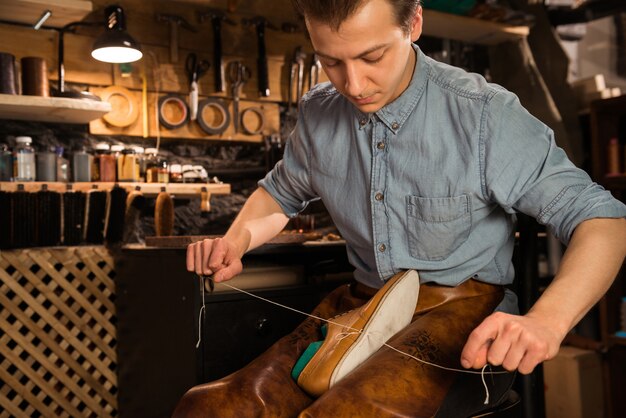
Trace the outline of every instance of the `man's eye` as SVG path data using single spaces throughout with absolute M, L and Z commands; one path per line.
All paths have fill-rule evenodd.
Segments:
M 334 67 L 338 65 L 339 63 L 339 61 L 335 60 L 326 60 L 328 59 L 322 61 L 322 63 L 327 67 Z
M 375 57 L 364 57 L 363 60 L 368 63 L 370 64 L 374 64 L 379 62 L 383 59 L 384 55 L 385 54 L 381 54 Z

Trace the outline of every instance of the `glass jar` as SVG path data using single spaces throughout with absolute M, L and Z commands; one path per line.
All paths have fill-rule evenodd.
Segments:
M 57 176 L 57 181 L 62 182 L 69 182 L 69 162 L 64 156 L 64 147 L 58 145 L 55 149 L 56 158 Z
M 116 144 L 110 146 L 111 155 L 114 157 L 116 166 L 116 178 L 119 182 L 121 167 L 121 166 L 118 161 L 122 158 L 122 153 L 125 148 L 124 145 Z
M 145 181 L 146 177 L 146 159 L 144 153 L 144 148 L 142 147 L 137 146 L 133 148 L 137 157 L 138 169 L 138 176 L 139 180 L 137 181 Z
M 139 161 L 136 154 L 134 149 L 130 148 L 127 148 L 122 151 L 121 159 L 120 157 L 117 161 L 118 165 L 118 180 L 122 182 L 139 182 Z
M 146 182 L 149 183 L 155 183 L 159 182 L 158 179 L 159 166 L 158 162 L 158 150 L 155 148 L 148 148 L 145 150 Z
M 52 182 L 57 181 L 57 162 L 56 147 L 50 146 L 51 147 L 46 147 L 42 150 L 36 153 L 36 167 L 37 181 Z
M 36 177 L 36 173 L 35 152 L 32 146 L 32 138 L 27 136 L 16 137 L 16 146 L 13 153 L 13 173 L 14 181 L 22 182 L 31 181 L 35 181 Z
M 80 146 L 75 149 L 72 158 L 72 177 L 74 182 L 90 182 L 92 177 L 91 171 L 92 169 L 92 163 L 93 157 L 87 150 L 85 146 Z
M 181 183 L 183 182 L 182 171 L 182 166 L 179 164 L 172 164 L 170 165 L 169 174 L 169 178 L 170 182 L 175 183 Z
M 0 181 L 11 181 L 13 174 L 13 157 L 8 145 L 4 144 L 0 144 Z
M 169 183 L 170 178 L 169 173 L 168 160 L 163 157 L 159 157 L 158 160 L 158 182 L 161 183 Z
M 109 145 L 105 143 L 100 143 L 95 145 L 95 154 L 93 160 L 92 177 L 92 181 L 107 182 L 116 182 L 116 161 L 115 156 L 111 154 Z

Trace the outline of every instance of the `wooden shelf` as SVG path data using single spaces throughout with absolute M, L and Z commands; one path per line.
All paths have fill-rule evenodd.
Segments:
M 0 94 L 0 119 L 11 119 L 35 121 L 80 124 L 86 124 L 92 120 L 100 118 L 105 114 L 111 111 L 111 103 L 85 99 L 30 96 Z
M 9 0 L 0 2 L 0 20 L 15 22 L 33 25 L 37 22 L 44 12 L 48 10 L 52 12 L 51 16 L 45 21 L 44 26 L 60 28 L 68 23 L 82 20 L 92 11 L 93 6 L 91 1 L 83 0 Z
M 423 9 L 423 16 L 424 21 L 423 32 L 424 35 L 466 42 L 487 45 L 495 45 L 504 42 L 518 40 L 528 36 L 529 32 L 529 26 L 513 26 L 505 25 L 489 21 L 446 13 L 433 10 Z
M 20 190 L 31 192 L 41 191 L 45 184 L 47 190 L 59 192 L 65 192 L 69 190 L 78 191 L 86 191 L 94 189 L 103 190 L 108 190 L 117 185 L 124 188 L 128 191 L 137 190 L 141 191 L 145 196 L 152 197 L 157 195 L 163 188 L 174 197 L 179 198 L 191 198 L 200 195 L 204 187 L 209 195 L 219 195 L 230 194 L 231 190 L 230 184 L 219 184 L 213 183 L 209 184 L 197 183 L 126 183 L 122 182 L 118 183 L 108 182 L 78 182 L 74 183 L 52 182 L 0 182 L 0 191 L 7 191 L 12 192 Z

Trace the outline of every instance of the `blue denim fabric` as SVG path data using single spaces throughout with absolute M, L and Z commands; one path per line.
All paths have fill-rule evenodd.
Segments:
M 568 160 L 564 151 L 556 146 L 552 131 L 523 108 L 515 95 L 477 75 L 431 60 L 416 47 L 417 62 L 411 83 L 401 96 L 374 114 L 363 114 L 327 83 L 316 87 L 301 100 L 299 121 L 286 145 L 284 157 L 259 184 L 273 196 L 288 216 L 294 216 L 305 208 L 309 201 L 321 198 L 342 236 L 346 239 L 349 260 L 356 269 L 355 279 L 377 289 L 392 275 L 402 269 L 417 269 L 423 282 L 457 285 L 471 277 L 493 284 L 509 284 L 515 278 L 511 260 L 514 245 L 515 213 L 519 211 L 535 217 L 565 243 L 582 220 L 599 217 L 626 217 L 626 207 Z

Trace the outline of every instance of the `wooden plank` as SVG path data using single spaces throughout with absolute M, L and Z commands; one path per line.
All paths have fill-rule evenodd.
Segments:
M 486 45 L 495 45 L 503 42 L 520 40 L 529 34 L 529 26 L 511 26 L 483 20 L 462 16 L 445 13 L 433 10 L 424 9 L 423 14 L 423 34 L 430 36 Z
M 41 191 L 44 184 L 48 190 L 62 193 L 68 191 L 86 191 L 94 189 L 105 190 L 109 190 L 116 185 L 124 188 L 128 191 L 139 190 L 146 196 L 151 197 L 157 196 L 160 191 L 164 188 L 175 197 L 186 198 L 198 196 L 204 187 L 212 195 L 230 194 L 231 188 L 230 184 L 219 184 L 213 183 L 209 184 L 197 183 L 135 183 L 89 182 L 73 183 L 51 182 L 27 182 L 23 183 L 9 182 L 0 182 L 0 191 L 16 191 L 22 189 L 25 191 L 34 192 Z
M 23 23 L 33 25 L 39 20 L 44 11 L 48 10 L 52 12 L 51 16 L 45 21 L 44 25 L 46 26 L 59 28 L 71 22 L 80 21 L 92 11 L 93 6 L 91 1 L 83 0 L 5 0 L 0 3 L 0 19 L 3 20 Z
M 47 97 L 12 95 L 0 94 L 0 119 L 35 120 L 49 122 L 56 122 L 80 124 L 84 124 L 105 114 L 111 111 L 111 103 L 105 102 L 82 99 Z

